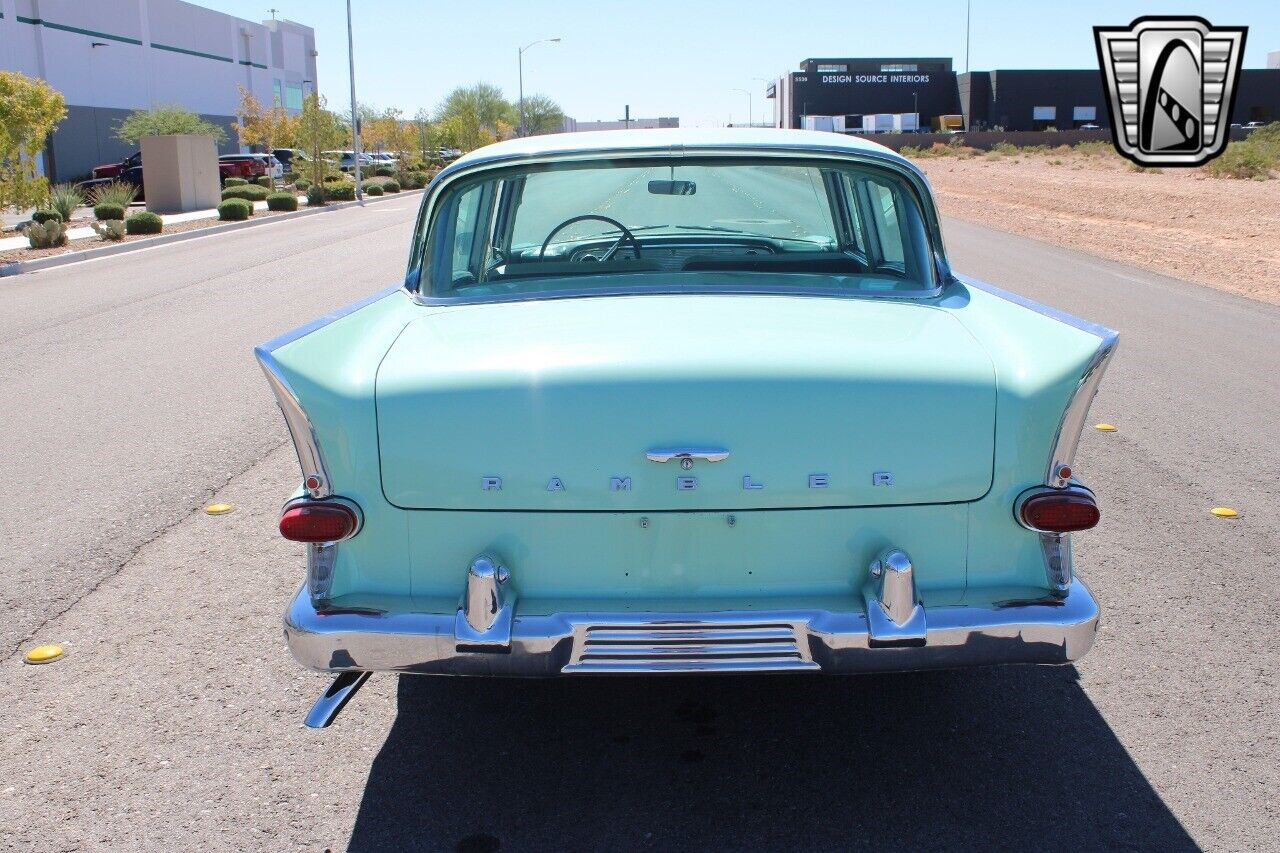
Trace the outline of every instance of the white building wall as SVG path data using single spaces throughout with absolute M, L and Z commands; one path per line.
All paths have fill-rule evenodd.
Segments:
M 118 144 L 112 140 L 112 129 L 124 112 L 165 104 L 179 105 L 225 125 L 232 123 L 243 85 L 267 108 L 275 103 L 276 81 L 294 86 L 294 104 L 299 91 L 315 91 L 316 72 L 314 30 L 290 21 L 251 22 L 178 0 L 0 0 L 0 68 L 44 79 L 65 96 L 70 114 L 54 137 L 56 173 L 65 177 L 84 173 L 95 158 L 116 156 Z M 280 39 L 280 49 L 273 49 L 274 38 Z

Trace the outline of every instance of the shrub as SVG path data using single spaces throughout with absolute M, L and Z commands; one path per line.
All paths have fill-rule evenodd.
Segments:
M 1018 153 L 1018 148 L 1012 144 L 1006 141 L 1002 141 L 992 145 L 991 152 L 1000 155 L 1013 155 Z
M 304 192 L 311 186 L 311 182 L 304 178 L 299 178 L 294 181 L 294 185 L 297 190 Z
M 229 198 L 220 203 L 217 208 L 219 220 L 228 221 L 240 221 L 247 220 L 253 213 L 252 203 L 242 198 Z
M 398 177 L 403 187 L 409 189 L 420 189 L 426 186 L 430 179 L 430 175 L 425 171 L 414 170 L 409 172 L 403 173 Z
M 274 180 L 268 175 L 262 175 L 264 176 L 259 176 L 255 179 L 255 183 L 259 186 L 270 189 L 274 187 Z
M 399 193 L 401 190 L 401 184 L 396 179 L 392 178 L 384 181 L 382 185 L 384 192 L 391 193 Z
M 70 222 L 76 209 L 85 204 L 85 195 L 81 188 L 71 183 L 59 183 L 50 190 L 50 208 L 60 214 L 63 222 Z
M 61 222 L 65 221 L 61 214 L 57 210 L 43 209 L 38 209 L 32 213 L 31 220 L 34 223 L 43 224 L 49 221 L 54 220 Z
M 350 201 L 355 199 L 355 183 L 344 181 L 341 182 L 335 181 L 333 182 L 326 182 L 324 186 L 324 195 L 326 201 Z
M 374 170 L 374 175 L 382 177 L 391 177 L 395 175 L 395 170 L 389 166 L 377 166 Z
M 384 193 L 383 187 L 379 184 L 368 184 L 363 187 L 364 193 L 371 196 L 382 196 Z
M 282 179 L 284 183 L 296 183 L 299 176 L 297 172 L 290 170 L 283 171 Z
M 296 195 L 290 192 L 279 192 L 269 195 L 266 200 L 268 209 L 274 211 L 296 211 L 298 208 L 298 200 Z
M 124 221 L 126 232 L 131 235 L 150 234 L 160 234 L 163 229 L 163 219 L 158 215 L 148 211 L 141 211 L 127 217 Z
M 138 187 L 125 182 L 114 181 L 96 187 L 91 191 L 90 200 L 95 206 L 103 204 L 113 204 L 118 205 L 122 208 L 127 208 L 135 199 L 138 193 Z
M 307 202 L 308 206 L 323 206 L 326 201 L 326 193 L 325 189 L 322 185 L 316 184 L 309 187 L 306 192 Z
M 264 201 L 270 193 L 266 188 L 256 185 L 246 185 L 240 186 L 230 187 L 223 190 L 222 197 L 224 200 L 231 199 L 242 199 L 251 202 Z
M 1210 175 L 1215 178 L 1258 179 L 1267 180 L 1271 167 L 1276 164 L 1269 159 L 1263 149 L 1249 144 L 1247 140 L 1229 143 L 1223 154 L 1209 163 L 1207 168 Z
M 65 224 L 59 219 L 55 220 L 51 219 L 43 223 L 33 223 L 27 226 L 23 232 L 29 242 L 30 247 L 34 249 L 52 248 L 65 245 L 67 241 Z
M 91 224 L 92 228 L 99 236 L 102 240 L 114 242 L 122 240 L 126 234 L 126 226 L 124 220 L 106 220 L 100 222 L 96 221 Z
M 1111 143 L 1102 141 L 1083 141 L 1073 147 L 1076 152 L 1085 156 L 1105 156 L 1103 155 L 1114 153 L 1114 148 Z
M 95 219 L 99 221 L 116 220 L 123 220 L 125 216 L 126 207 L 117 203 L 107 202 L 102 202 L 93 207 Z
M 243 186 L 248 184 L 248 180 L 238 177 L 227 177 L 224 181 L 224 187 L 228 187 Z

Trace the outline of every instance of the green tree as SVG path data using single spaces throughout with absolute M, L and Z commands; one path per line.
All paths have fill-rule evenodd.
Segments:
M 295 135 L 295 118 L 291 116 L 285 108 L 277 106 L 268 110 L 263 108 L 254 95 L 248 89 L 239 86 L 240 102 L 236 113 L 240 121 L 236 131 L 240 142 L 244 146 L 260 145 L 268 152 L 275 148 L 282 146 Z
M 47 179 L 36 176 L 36 158 L 42 150 L 47 137 L 66 114 L 64 96 L 43 81 L 14 72 L 0 72 L 0 209 L 11 207 L 19 210 L 42 204 L 48 195 Z
M 207 135 L 213 137 L 216 143 L 221 144 L 228 139 L 224 129 L 201 118 L 198 114 L 177 105 L 160 105 L 147 110 L 134 111 L 117 125 L 115 137 L 136 147 L 142 137 L 179 134 Z
M 501 89 L 488 83 L 478 83 L 468 87 L 459 87 L 450 92 L 437 110 L 437 119 L 447 124 L 449 133 L 453 135 L 455 146 L 464 150 L 471 150 L 510 135 L 518 120 L 516 107 L 504 98 Z
M 527 135 L 535 135 L 561 132 L 564 128 L 564 124 L 566 117 L 563 111 L 557 103 L 545 95 L 532 95 L 526 97 L 524 101 L 524 121 Z
M 313 184 L 322 184 L 325 176 L 326 164 L 322 158 L 323 152 L 343 146 L 348 137 L 349 127 L 339 116 L 326 108 L 326 100 L 313 92 L 305 97 L 302 112 L 296 117 L 295 146 L 305 150 L 310 160 L 308 164 L 309 178 Z

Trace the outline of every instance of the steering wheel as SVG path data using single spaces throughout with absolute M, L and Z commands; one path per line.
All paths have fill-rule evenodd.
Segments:
M 602 262 L 607 261 L 614 255 L 624 242 L 629 241 L 633 247 L 638 260 L 641 255 L 641 247 L 633 233 L 623 224 L 609 217 L 595 214 L 584 214 L 567 219 L 553 228 L 544 241 L 537 257 L 542 260 L 553 237 L 569 225 L 582 221 L 591 220 L 599 220 L 615 226 L 621 233 L 620 237 L 598 260 Z

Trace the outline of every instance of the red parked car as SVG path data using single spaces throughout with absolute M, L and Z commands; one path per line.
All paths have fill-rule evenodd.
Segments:
M 141 151 L 131 155 L 122 162 L 96 166 L 92 171 L 93 180 L 114 179 L 121 180 L 142 186 L 141 165 Z M 229 177 L 239 177 L 251 181 L 258 176 L 266 173 L 265 165 L 252 159 L 252 155 L 223 155 L 219 160 L 220 181 L 224 181 Z

